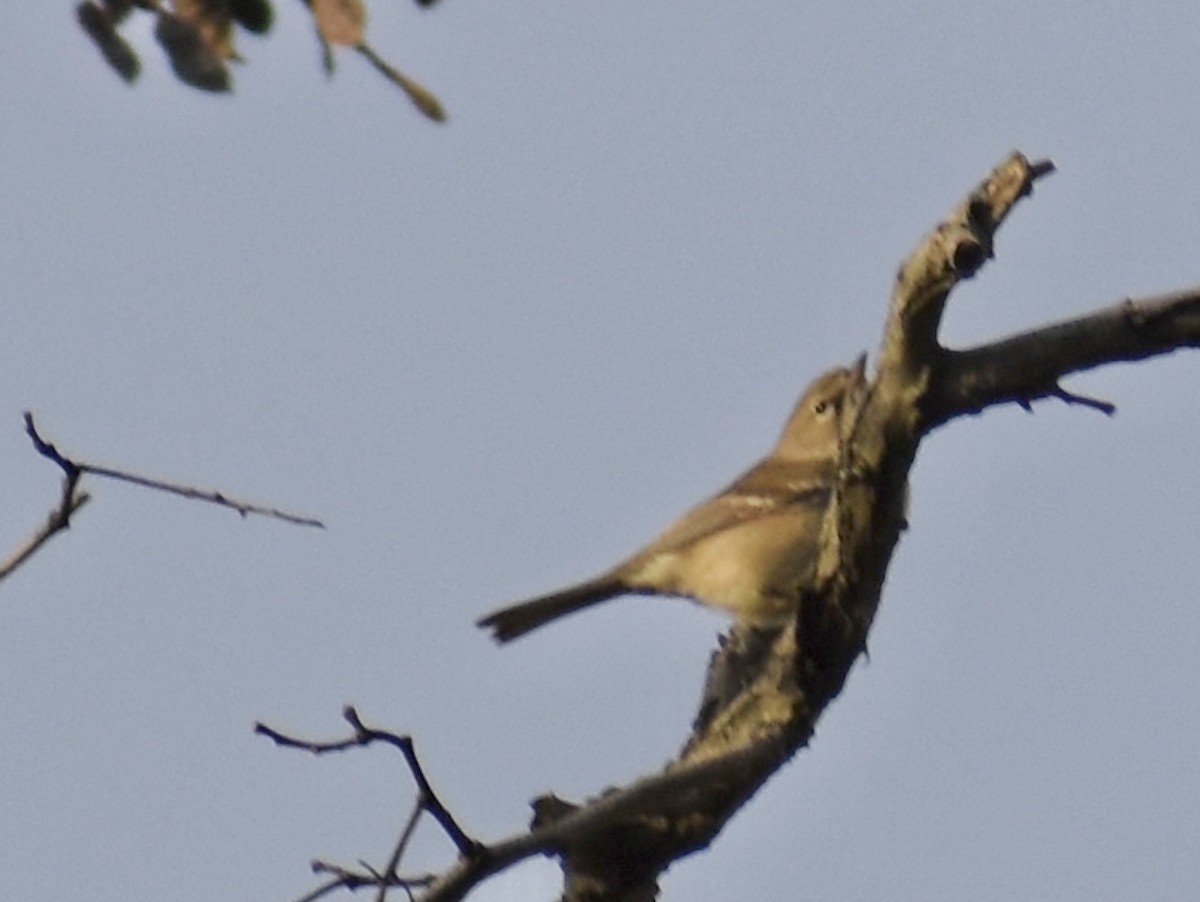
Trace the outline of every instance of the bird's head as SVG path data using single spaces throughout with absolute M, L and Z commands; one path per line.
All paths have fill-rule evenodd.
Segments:
M 823 459 L 833 457 L 838 453 L 841 415 L 848 397 L 859 388 L 865 377 L 865 355 L 851 368 L 841 367 L 835 368 L 818 377 L 806 390 L 797 403 L 779 439 L 773 456 L 786 460 Z

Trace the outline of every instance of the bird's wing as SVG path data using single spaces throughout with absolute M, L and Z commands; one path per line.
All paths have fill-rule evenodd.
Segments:
M 635 556 L 626 566 L 666 552 L 679 552 L 713 534 L 749 521 L 778 515 L 798 505 L 821 509 L 828 505 L 833 483 L 833 463 L 810 461 L 795 463 L 766 459 L 750 469 L 721 492 L 684 515 Z

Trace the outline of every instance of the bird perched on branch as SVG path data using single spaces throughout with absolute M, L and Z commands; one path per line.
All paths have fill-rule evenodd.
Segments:
M 822 521 L 830 499 L 838 467 L 841 413 L 848 395 L 863 382 L 864 359 L 853 368 L 835 368 L 814 381 L 799 400 L 772 452 L 721 492 L 688 512 L 648 545 L 608 571 L 584 582 L 498 610 L 477 621 L 500 642 L 507 642 L 560 617 L 622 595 L 679 595 L 734 615 L 739 621 L 753 626 L 779 622 L 795 611 L 799 592 L 812 581 L 819 552 Z

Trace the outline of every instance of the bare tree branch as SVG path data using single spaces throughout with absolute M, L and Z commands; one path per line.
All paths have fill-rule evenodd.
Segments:
M 1064 376 L 1114 362 L 1136 361 L 1186 348 L 1200 348 L 1200 287 L 1137 300 L 1129 298 L 1095 313 L 1021 333 L 995 342 L 959 352 L 940 348 L 936 375 L 924 405 L 925 428 L 932 429 L 958 416 L 976 413 L 991 405 L 1013 402 L 1027 403 L 1042 397 L 1062 397 L 1058 382 Z
M 347 706 L 343 711 L 343 717 L 354 730 L 353 736 L 345 739 L 321 742 L 296 738 L 260 722 L 255 724 L 254 732 L 267 737 L 282 747 L 295 748 L 319 755 L 365 746 L 378 742 L 392 746 L 400 751 L 417 786 L 417 798 L 386 867 L 377 871 L 364 864 L 361 872 L 322 862 L 314 865 L 314 872 L 334 874 L 336 878 L 302 899 L 314 899 L 337 887 L 353 890 L 374 886 L 378 888 L 377 900 L 384 901 L 388 888 L 399 887 L 410 893 L 415 888 L 426 887 L 435 882 L 434 876 L 405 877 L 398 874 L 397 870 L 414 832 L 421 814 L 426 813 L 433 817 L 457 848 L 461 860 L 474 860 L 484 857 L 486 851 L 483 845 L 466 834 L 434 791 L 416 754 L 412 737 L 365 726 L 354 706 Z
M 93 474 L 228 507 L 243 515 L 258 514 L 301 525 L 325 528 L 321 521 L 234 499 L 216 491 L 206 491 L 152 479 L 128 472 L 74 460 L 62 454 L 53 443 L 43 438 L 38 431 L 31 412 L 24 412 L 25 430 L 37 452 L 57 465 L 65 473 L 58 506 L 50 512 L 45 523 L 27 539 L 0 564 L 0 582 L 22 565 L 57 533 L 69 528 L 71 518 L 91 497 L 80 489 L 79 484 L 83 474 Z
M 0 581 L 2 581 L 18 568 L 55 534 L 69 527 L 71 516 L 90 500 L 90 496 L 78 490 L 79 474 L 77 470 L 73 475 L 64 477 L 59 506 L 50 512 L 45 523 L 6 559 L 0 565 Z
M 411 737 L 369 727 L 364 724 L 353 706 L 343 708 L 343 718 L 354 728 L 354 737 L 325 743 L 297 739 L 286 735 L 260 722 L 255 724 L 255 732 L 268 737 L 281 746 L 298 748 L 318 755 L 381 742 L 397 748 L 405 759 L 418 790 L 417 804 L 438 822 L 461 854 L 469 855 L 479 848 L 479 843 L 468 836 L 457 823 L 434 791 L 420 763 Z
M 1059 384 L 1050 394 L 1067 404 L 1080 406 L 1098 411 L 1110 417 L 1116 414 L 1116 404 L 1100 399 L 1068 391 Z
M 323 522 L 317 519 L 286 512 L 279 509 L 247 502 L 227 495 L 217 490 L 203 490 L 188 486 L 159 480 L 122 470 L 70 459 L 61 454 L 53 444 L 43 440 L 36 430 L 31 413 L 27 411 L 24 415 L 27 432 L 39 452 L 65 469 L 69 473 L 90 474 L 125 482 L 195 500 L 205 501 L 235 510 L 244 517 L 254 513 L 298 525 L 324 528 Z
M 908 475 L 922 438 L 939 425 L 990 406 L 1050 397 L 1112 414 L 1111 403 L 1066 391 L 1058 381 L 1067 374 L 1117 360 L 1134 360 L 1200 344 L 1200 289 L 1124 304 L 1115 308 L 966 351 L 950 351 L 938 343 L 939 325 L 951 290 L 993 258 L 996 233 L 1013 209 L 1054 166 L 1013 153 L 925 238 L 899 268 L 874 378 L 864 383 L 843 414 L 838 479 L 824 521 L 816 580 L 796 590 L 796 614 L 788 625 L 768 632 L 735 625 L 714 654 L 693 730 L 676 760 L 654 775 L 575 805 L 552 795 L 536 799 L 530 830 L 488 845 L 458 842 L 459 860 L 417 892 L 421 902 L 458 901 L 489 876 L 531 855 L 553 855 L 562 861 L 566 902 L 640 902 L 657 898 L 657 877 L 674 861 L 708 845 L 743 804 L 811 738 L 818 718 L 841 690 L 852 665 L 864 651 L 892 553 L 905 528 Z M 385 872 L 353 873 L 354 882 L 375 879 L 382 899 L 403 854 L 404 839 Z M 328 751 L 363 744 L 367 729 L 348 714 L 356 739 L 324 745 Z M 339 886 L 355 889 L 348 875 Z M 319 750 L 292 739 L 287 744 Z

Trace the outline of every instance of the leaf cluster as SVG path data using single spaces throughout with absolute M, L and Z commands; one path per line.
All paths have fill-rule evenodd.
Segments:
M 189 86 L 212 92 L 231 92 L 234 80 L 228 63 L 245 61 L 236 48 L 235 37 L 238 29 L 260 36 L 269 33 L 275 15 L 271 0 L 84 0 L 75 8 L 79 23 L 109 64 L 126 82 L 133 83 L 141 73 L 141 62 L 136 50 L 121 32 L 121 27 L 138 11 L 156 16 L 155 38 L 166 53 L 176 77 Z M 402 89 L 421 113 L 435 121 L 443 121 L 446 113 L 434 93 L 381 58 L 365 40 L 367 13 L 363 0 L 304 0 L 315 24 L 327 74 L 333 71 L 333 46 L 350 47 L 366 57 L 377 70 Z M 420 7 L 431 7 L 437 0 L 415 0 Z

